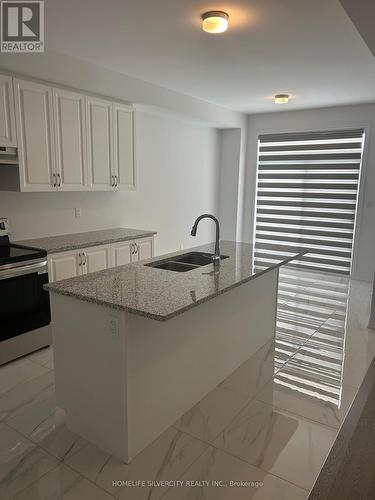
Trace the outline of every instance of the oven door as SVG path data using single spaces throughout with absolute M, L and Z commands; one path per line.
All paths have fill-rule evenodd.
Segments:
M 48 325 L 51 319 L 50 315 L 49 294 L 43 289 L 43 285 L 48 282 L 47 259 L 39 259 L 5 266 L 0 269 L 0 342 L 9 339 L 38 328 Z

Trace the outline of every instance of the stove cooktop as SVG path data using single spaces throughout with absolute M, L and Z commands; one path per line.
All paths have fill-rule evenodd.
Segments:
M 0 266 L 17 262 L 32 260 L 45 257 L 48 253 L 44 250 L 10 243 L 8 237 L 0 237 Z

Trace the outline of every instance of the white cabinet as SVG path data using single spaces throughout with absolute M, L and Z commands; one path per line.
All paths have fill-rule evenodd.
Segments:
M 89 185 L 92 190 L 112 190 L 115 185 L 115 180 L 113 172 L 112 129 L 112 102 L 91 97 L 86 97 L 87 122 L 88 134 L 88 163 Z
M 140 239 L 129 241 L 120 242 L 111 244 L 111 254 L 112 266 L 114 267 L 131 263 L 150 258 L 153 256 L 153 237 L 149 237 Z
M 115 177 L 115 187 L 120 190 L 130 190 L 135 188 L 134 142 L 133 138 L 134 134 L 134 113 L 132 108 L 114 102 L 113 107 L 113 174 Z
M 49 281 L 52 282 L 78 276 L 105 269 L 111 267 L 111 258 L 110 245 L 99 245 L 86 248 L 52 254 L 48 257 L 49 277 Z
M 136 247 L 135 251 L 136 259 L 140 261 L 146 259 L 151 258 L 153 255 L 153 238 L 145 238 L 139 240 L 135 242 L 135 247 Z
M 106 269 L 111 267 L 111 254 L 109 245 L 100 245 L 98 246 L 90 247 L 83 250 L 83 262 L 82 266 L 83 270 L 83 274 L 89 273 Z
M 20 177 L 20 191 L 52 191 L 56 190 L 58 182 L 56 171 L 55 144 L 53 129 L 53 101 L 51 88 L 41 84 L 23 80 L 15 79 L 14 83 L 16 116 Z
M 0 145 L 7 147 L 17 147 L 16 129 L 15 122 L 14 99 L 12 83 L 12 77 L 3 75 L 0 75 Z
M 86 190 L 88 186 L 87 171 L 86 127 L 85 99 L 84 95 L 68 91 L 55 88 L 53 92 L 54 116 L 56 147 L 57 186 L 59 190 L 73 191 Z
M 87 121 L 88 167 L 89 185 L 92 190 L 127 190 L 135 188 L 134 139 L 134 112 L 131 107 L 118 103 L 91 97 L 86 97 Z
M 68 251 L 54 254 L 51 254 L 48 258 L 49 281 L 52 282 L 70 278 L 75 277 L 81 274 L 81 265 L 82 261 L 81 254 L 76 250 L 72 251 Z
M 134 241 L 125 241 L 111 244 L 111 254 L 112 266 L 115 267 L 131 263 L 134 250 Z
M 147 237 L 129 241 L 125 241 L 104 245 L 99 245 L 76 250 L 50 254 L 48 257 L 49 281 L 52 282 L 82 275 L 106 269 L 111 267 L 115 267 L 153 257 L 153 237 Z
M 134 152 L 134 111 L 131 106 L 36 82 L 0 75 L 0 146 L 18 146 L 19 162 L 19 169 L 3 169 L 0 176 L 0 190 L 10 190 L 36 192 L 45 191 L 110 191 L 135 189 L 136 179 Z

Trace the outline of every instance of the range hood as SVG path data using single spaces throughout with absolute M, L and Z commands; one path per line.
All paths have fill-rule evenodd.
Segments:
M 13 147 L 0 147 L 0 165 L 18 165 L 19 161 L 18 162 L 18 157 L 17 148 Z

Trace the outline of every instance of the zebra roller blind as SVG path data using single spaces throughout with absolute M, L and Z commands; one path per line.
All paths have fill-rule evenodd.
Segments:
M 308 250 L 309 254 L 296 261 L 292 265 L 311 270 L 320 270 L 350 274 L 356 210 L 364 137 L 364 129 L 306 133 L 260 135 L 258 142 L 258 164 L 254 264 L 261 268 L 267 266 L 277 258 L 289 256 L 301 250 Z

